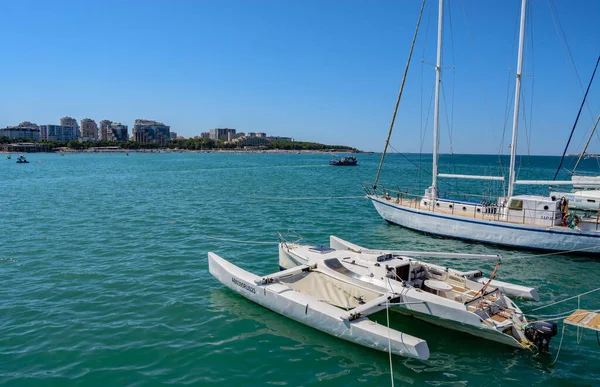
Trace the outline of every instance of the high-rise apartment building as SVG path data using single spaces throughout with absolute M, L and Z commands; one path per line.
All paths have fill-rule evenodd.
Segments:
M 120 123 L 113 123 L 108 126 L 107 131 L 107 135 L 108 141 L 128 141 L 129 139 L 128 130 L 128 126 Z
M 75 119 L 71 117 L 67 116 L 60 119 L 60 126 L 67 127 L 72 127 L 76 135 L 76 138 L 80 137 L 80 128 L 78 124 L 76 119 Z M 70 130 L 67 131 L 70 132 Z
M 100 141 L 109 141 L 108 138 L 108 128 L 112 123 L 112 121 L 108 120 L 101 120 L 100 123 L 99 133 L 99 137 Z
M 81 141 L 96 141 L 98 138 L 98 127 L 95 120 L 89 118 L 85 118 L 81 120 Z
M 26 121 L 21 123 L 17 126 L 10 126 L 6 128 L 0 129 L 0 137 L 7 137 L 13 139 L 26 139 L 34 141 L 39 141 L 41 137 L 39 125 Z
M 78 126 L 76 119 L 75 119 L 71 117 L 67 116 L 60 119 L 60 125 L 65 126 Z
M 136 119 L 132 132 L 133 139 L 137 142 L 148 143 L 153 143 L 164 144 L 170 141 L 170 127 L 160 122 L 150 120 Z
M 78 126 L 51 125 L 40 125 L 40 134 L 41 140 L 50 141 L 66 141 L 77 140 L 79 136 Z
M 210 129 L 210 139 L 215 140 L 219 140 L 225 142 L 231 142 L 234 137 L 236 133 L 236 129 L 224 128 L 216 128 L 214 129 Z

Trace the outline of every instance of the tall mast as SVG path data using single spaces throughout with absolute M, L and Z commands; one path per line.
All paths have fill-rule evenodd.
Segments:
M 523 51 L 526 15 L 526 0 L 522 0 L 519 43 L 518 54 L 518 58 L 516 78 L 515 99 L 513 119 L 513 125 L 511 145 L 511 151 L 509 175 L 508 190 L 508 197 L 511 197 L 513 194 L 515 178 L 515 163 L 517 147 L 518 129 L 518 124 L 520 100 L 521 79 L 522 67 Z
M 437 48 L 436 71 L 435 98 L 434 113 L 433 147 L 432 177 L 431 196 L 433 198 L 437 198 L 438 194 L 437 184 L 438 172 L 439 135 L 439 103 L 440 97 L 441 75 L 442 43 L 443 13 L 443 0 L 439 0 L 438 19 L 438 37 Z

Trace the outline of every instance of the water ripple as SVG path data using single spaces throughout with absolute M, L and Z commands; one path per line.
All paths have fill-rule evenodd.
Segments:
M 389 385 L 389 356 L 337 339 L 280 316 L 239 297 L 216 282 L 208 272 L 206 253 L 213 250 L 246 269 L 263 275 L 278 270 L 276 245 L 243 245 L 232 240 L 277 242 L 277 233 L 292 229 L 316 244 L 327 244 L 330 233 L 366 246 L 502 254 L 504 258 L 499 275 L 506 280 L 538 286 L 544 301 L 554 301 L 594 287 L 591 279 L 600 277 L 597 261 L 584 256 L 537 256 L 532 253 L 424 236 L 384 223 L 366 199 L 291 201 L 276 198 L 362 196 L 360 182 L 372 179 L 377 168 L 378 156 L 360 156 L 360 167 L 348 169 L 327 168 L 327 155 L 231 155 L 185 154 L 77 155 L 36 155 L 42 162 L 27 169 L 0 163 L 3 187 L 0 247 L 0 333 L 0 385 L 13 386 L 69 385 L 266 385 Z M 595 384 L 600 378 L 600 356 L 593 336 L 585 335 L 578 346 L 575 329 L 567 329 L 558 363 L 527 353 L 407 319 L 393 324 L 396 328 L 428 340 L 432 355 L 428 362 L 394 357 L 394 377 L 397 384 L 448 386 L 520 384 L 526 385 Z M 391 170 L 386 171 L 382 179 L 420 179 L 407 163 L 390 155 Z M 481 165 L 487 158 L 473 155 L 464 165 Z M 474 262 L 439 261 L 466 269 Z M 494 262 L 477 262 L 482 269 L 491 272 Z M 597 299 L 582 299 L 581 307 L 592 307 Z M 534 302 L 519 302 L 525 310 L 536 307 Z

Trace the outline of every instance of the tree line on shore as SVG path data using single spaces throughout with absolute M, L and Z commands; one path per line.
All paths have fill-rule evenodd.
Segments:
M 0 137 L 0 143 L 31 142 L 43 145 L 47 145 L 51 150 L 64 147 L 79 150 L 83 150 L 98 147 L 120 146 L 123 149 L 135 150 L 140 149 L 170 149 L 193 150 L 234 149 L 243 149 L 247 146 L 238 144 L 203 138 L 175 139 L 165 144 L 149 143 L 143 143 L 132 141 L 112 141 L 80 142 L 75 140 L 67 141 L 32 141 L 29 139 L 13 139 L 6 137 Z M 260 149 L 271 149 L 288 150 L 339 151 L 353 152 L 357 149 L 348 146 L 338 145 L 328 145 L 312 142 L 307 142 L 279 140 L 260 145 Z

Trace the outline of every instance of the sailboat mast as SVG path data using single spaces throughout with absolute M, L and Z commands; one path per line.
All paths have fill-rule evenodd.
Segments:
M 508 190 L 508 197 L 513 196 L 515 177 L 515 163 L 517 147 L 518 129 L 518 124 L 520 100 L 521 79 L 524 39 L 525 30 L 526 10 L 526 0 L 522 0 L 519 43 L 518 52 L 518 59 L 516 76 L 515 99 L 513 119 L 513 125 L 511 145 L 511 151 L 509 175 Z
M 443 0 L 439 0 L 438 19 L 438 37 L 437 48 L 436 71 L 435 98 L 434 113 L 433 147 L 432 175 L 431 198 L 438 198 L 438 189 L 437 185 L 438 173 L 439 136 L 439 102 L 440 98 L 441 76 L 442 43 L 443 19 Z

